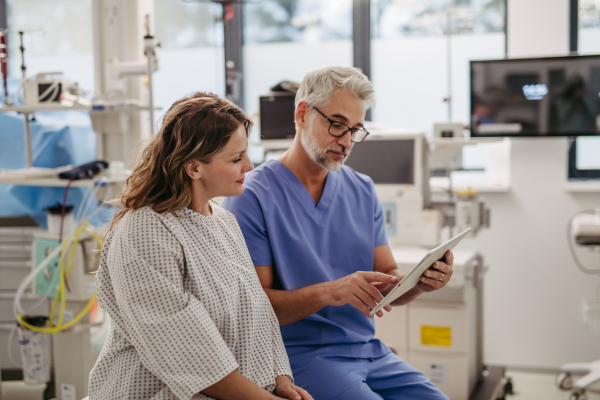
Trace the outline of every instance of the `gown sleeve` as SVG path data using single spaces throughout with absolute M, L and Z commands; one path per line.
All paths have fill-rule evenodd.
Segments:
M 289 359 L 282 338 L 279 323 L 274 310 L 271 312 L 271 323 L 273 346 L 273 353 L 275 377 L 286 375 L 290 378 L 293 384 L 294 381 L 291 368 L 289 363 Z
M 115 309 L 125 334 L 136 350 L 143 365 L 169 388 L 178 399 L 189 399 L 195 394 L 214 384 L 236 369 L 238 364 L 203 304 L 196 297 L 184 291 L 183 280 L 185 272 L 185 260 L 181 246 L 154 213 L 135 212 L 124 227 L 117 225 L 107 256 L 107 264 L 113 288 Z

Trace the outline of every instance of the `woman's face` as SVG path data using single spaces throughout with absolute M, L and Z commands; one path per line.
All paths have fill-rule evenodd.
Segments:
M 237 196 L 243 193 L 244 189 L 243 185 L 245 174 L 253 169 L 253 165 L 247 154 L 248 140 L 244 126 L 241 123 L 238 128 L 232 135 L 229 141 L 223 149 L 214 156 L 208 164 L 199 164 L 200 176 L 198 180 L 201 185 L 199 189 L 210 198 Z

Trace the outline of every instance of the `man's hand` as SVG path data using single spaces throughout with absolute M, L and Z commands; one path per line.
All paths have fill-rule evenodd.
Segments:
M 276 384 L 275 395 L 281 398 L 292 400 L 314 400 L 312 396 L 305 390 L 293 384 L 287 375 L 281 375 L 276 378 Z
M 420 281 L 417 286 L 422 292 L 430 292 L 441 289 L 443 287 L 449 282 L 453 272 L 452 268 L 454 259 L 453 253 L 449 249 L 445 254 L 445 262 L 441 261 L 437 261 L 420 277 Z
M 384 298 L 380 291 L 385 290 L 390 284 L 395 284 L 400 280 L 395 276 L 377 272 L 371 272 L 359 271 L 340 279 L 326 283 L 326 288 L 327 304 L 333 306 L 342 306 L 346 304 L 352 304 L 371 319 L 370 311 Z M 375 314 L 381 318 L 384 311 L 379 311 Z M 389 312 L 392 306 L 388 305 L 384 309 Z

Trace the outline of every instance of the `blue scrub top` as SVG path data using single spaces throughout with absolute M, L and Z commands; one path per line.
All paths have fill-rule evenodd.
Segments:
M 286 166 L 279 161 L 273 160 L 260 166 L 246 177 L 244 194 L 226 199 L 222 205 L 236 216 L 255 266 L 274 266 L 274 289 L 292 290 L 345 277 L 357 271 L 373 271 L 375 247 L 387 244 L 381 206 L 377 198 L 372 179 L 345 166 L 339 171 L 328 173 L 323 194 L 317 205 L 306 188 Z M 388 353 L 389 349 L 374 338 L 374 320 L 366 316 L 354 306 L 348 304 L 340 307 L 328 306 L 302 320 L 281 328 L 284 342 L 290 355 L 318 346 L 324 354 L 352 357 L 378 357 Z

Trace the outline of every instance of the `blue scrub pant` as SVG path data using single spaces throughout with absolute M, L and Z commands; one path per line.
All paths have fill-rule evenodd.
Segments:
M 308 357 L 304 354 L 290 357 L 290 362 L 296 384 L 309 392 L 315 400 L 417 400 L 450 400 L 431 381 L 393 353 L 377 358 L 355 358 L 332 356 L 324 356 Z

